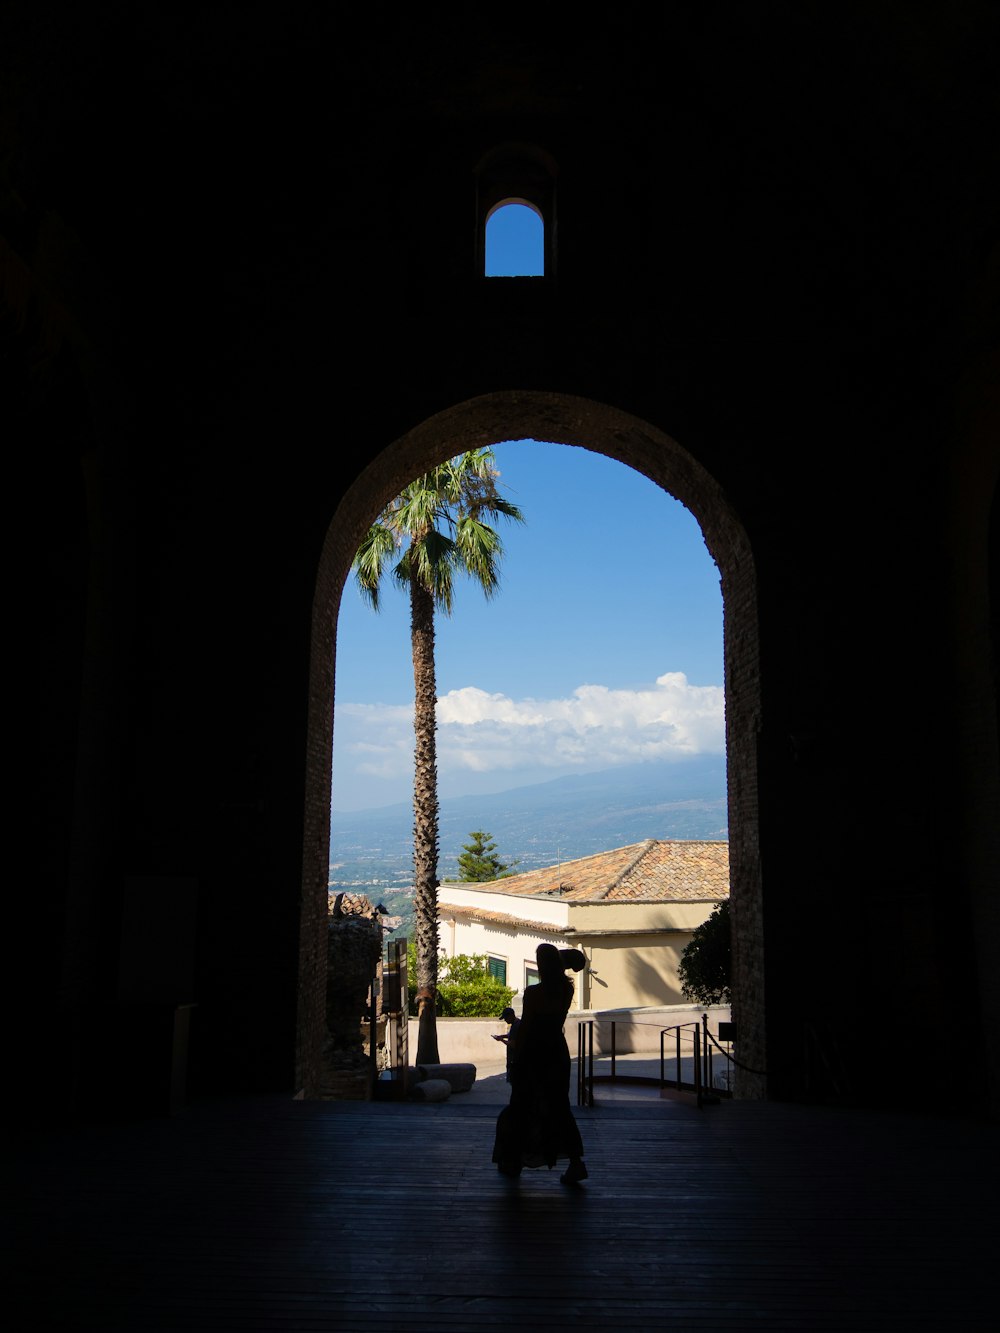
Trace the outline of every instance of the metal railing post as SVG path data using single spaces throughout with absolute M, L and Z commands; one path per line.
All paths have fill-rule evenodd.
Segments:
M 582 1105 L 583 1091 L 583 1082 L 584 1076 L 583 1072 L 584 1024 L 579 1022 L 577 1029 L 577 1105 Z
M 708 1014 L 704 1012 L 702 1016 L 703 1044 L 703 1071 L 702 1084 L 708 1090 L 713 1086 L 712 1069 L 712 1054 L 708 1034 Z
M 577 1032 L 578 1037 L 577 1048 L 577 1105 L 593 1106 L 593 1019 L 578 1023 Z
M 616 1076 L 616 1025 L 615 1020 L 611 1019 L 611 1077 L 613 1082 Z
M 682 1084 L 682 1066 L 681 1043 L 681 1029 L 679 1024 L 675 1030 L 675 1044 L 676 1086 L 679 1091 Z
M 594 1105 L 593 1082 L 594 1040 L 594 1025 L 592 1021 L 589 1025 L 588 1046 L 588 1088 L 587 1105 L 592 1107 Z
M 698 1108 L 702 1107 L 703 1093 L 701 1059 L 701 1032 L 698 1026 L 694 1024 L 693 1035 L 694 1076 L 696 1100 Z

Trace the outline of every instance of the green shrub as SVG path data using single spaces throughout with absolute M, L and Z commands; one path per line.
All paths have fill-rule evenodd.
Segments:
M 499 1017 L 504 1008 L 509 1005 L 514 993 L 512 989 L 489 976 L 485 985 L 478 982 L 442 983 L 440 987 L 440 1000 L 439 1013 L 446 1017 Z
M 439 1013 L 443 1016 L 473 1016 L 496 1017 L 509 1005 L 514 993 L 512 989 L 490 974 L 487 955 L 459 955 L 441 960 L 439 974 Z
M 683 951 L 678 970 L 683 993 L 689 999 L 701 1004 L 710 1005 L 730 1002 L 731 954 L 729 900 L 717 904 L 708 918 L 694 930 L 691 940 Z
M 448 1017 L 499 1017 L 503 1009 L 509 1006 L 515 991 L 490 974 L 487 955 L 457 955 L 450 958 L 442 958 L 439 965 L 438 990 L 438 1015 Z M 409 1013 L 416 1015 L 416 968 L 415 949 L 410 941 L 412 956 L 408 958 Z

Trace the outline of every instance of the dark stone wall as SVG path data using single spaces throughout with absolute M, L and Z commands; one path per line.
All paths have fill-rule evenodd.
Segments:
M 693 508 L 721 567 L 726 600 L 734 875 L 740 884 L 741 1036 L 750 1069 L 767 1063 L 770 1096 L 900 1096 L 873 1035 L 893 1013 L 899 1068 L 913 1070 L 944 1043 L 985 1104 L 997 1102 L 997 850 L 996 589 L 988 538 L 998 467 L 994 326 L 997 178 L 996 8 L 972 2 L 808 11 L 786 4 L 714 6 L 686 16 L 628 4 L 595 24 L 549 11 L 503 32 L 477 11 L 371 20 L 295 5 L 8 7 L 3 51 L 2 360 L 20 498 L 31 497 L 28 552 L 42 666 L 37 884 L 23 894 L 27 926 L 62 959 L 24 1022 L 27 1067 L 37 1087 L 53 1086 L 52 1034 L 73 1051 L 73 1103 L 81 1110 L 127 1103 L 130 1079 L 116 1034 L 128 1009 L 127 885 L 142 877 L 196 885 L 197 911 L 167 921 L 178 964 L 161 966 L 159 1004 L 194 1001 L 188 1082 L 195 1092 L 313 1087 L 319 1064 L 334 626 L 345 562 L 374 504 L 436 454 L 526 423 L 541 437 L 573 440 L 639 466 Z M 477 165 L 499 144 L 532 144 L 550 160 L 556 273 L 540 284 L 485 283 L 477 274 Z M 939 1000 L 967 1001 L 966 1029 L 941 1031 Z M 803 1066 L 803 1018 L 815 1029 L 821 1059 Z M 496 421 L 462 405 L 489 395 Z

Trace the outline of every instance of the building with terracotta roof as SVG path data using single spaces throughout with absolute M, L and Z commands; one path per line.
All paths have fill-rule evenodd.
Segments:
M 576 1009 L 610 1009 L 683 1004 L 677 965 L 693 932 L 729 894 L 729 845 L 727 841 L 649 840 L 484 884 L 444 883 L 439 888 L 440 941 L 445 954 L 487 954 L 492 972 L 520 992 L 537 978 L 534 954 L 540 941 L 583 950 L 588 966 L 576 976 Z

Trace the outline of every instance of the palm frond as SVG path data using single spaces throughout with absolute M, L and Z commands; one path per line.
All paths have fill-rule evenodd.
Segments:
M 455 542 L 449 535 L 433 529 L 411 547 L 412 558 L 411 573 L 431 595 L 437 608 L 450 616 L 453 605 L 454 587 L 454 575 L 461 566 L 461 555 Z
M 464 515 L 457 520 L 455 543 L 462 569 L 478 582 L 487 598 L 493 597 L 499 586 L 499 565 L 504 550 L 498 533 L 493 528 L 470 515 Z
M 361 594 L 374 610 L 379 610 L 379 591 L 385 568 L 398 551 L 398 543 L 395 535 L 389 527 L 379 522 L 371 526 L 356 553 L 352 565 Z
M 497 532 L 490 524 L 501 519 L 523 523 L 522 511 L 500 494 L 493 450 L 485 447 L 454 456 L 409 483 L 382 511 L 355 557 L 354 568 L 362 594 L 377 611 L 381 582 L 391 565 L 391 579 L 404 589 L 414 577 L 430 592 L 438 609 L 451 615 L 457 574 L 465 573 L 478 583 L 487 597 L 493 596 L 499 587 L 499 564 L 504 551 Z M 401 554 L 397 563 L 391 564 L 397 552 Z

